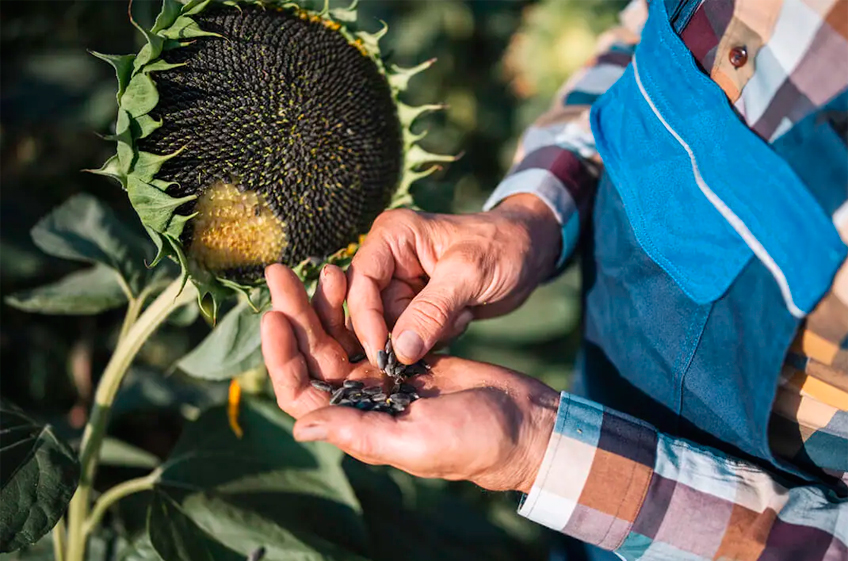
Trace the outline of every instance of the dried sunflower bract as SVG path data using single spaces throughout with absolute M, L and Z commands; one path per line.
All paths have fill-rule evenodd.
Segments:
M 308 263 L 314 268 L 326 262 L 349 257 L 378 214 L 388 207 L 410 205 L 409 185 L 436 168 L 419 169 L 422 164 L 454 159 L 426 152 L 417 143 L 423 135 L 410 132 L 416 117 L 439 106 L 410 107 L 399 100 L 411 77 L 429 67 L 432 61 L 407 70 L 386 64 L 378 43 L 388 29 L 373 33 L 358 30 L 356 2 L 346 8 L 310 10 L 300 3 L 261 0 L 165 0 L 153 27 L 145 30 L 133 21 L 148 41 L 137 55 L 94 55 L 112 64 L 118 76 L 118 114 L 114 136 L 118 152 L 95 172 L 117 179 L 127 191 L 132 204 L 159 251 L 154 264 L 167 255 L 181 263 L 184 277 L 196 283 L 203 311 L 214 318 L 220 301 L 234 290 L 245 294 L 262 280 L 262 269 L 277 261 L 294 267 Z

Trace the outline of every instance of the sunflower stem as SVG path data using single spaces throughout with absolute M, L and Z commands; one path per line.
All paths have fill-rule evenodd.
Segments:
M 83 527 L 84 533 L 88 535 L 97 528 L 97 526 L 108 508 L 121 499 L 135 493 L 151 489 L 158 480 L 161 473 L 161 469 L 157 469 L 146 476 L 129 480 L 113 487 L 101 496 L 95 503 L 91 513 L 88 517 Z
M 196 298 L 196 290 L 191 282 L 183 288 L 182 280 L 178 279 L 170 284 L 131 325 L 119 342 L 98 384 L 93 410 L 84 432 L 80 452 L 81 475 L 79 485 L 68 509 L 68 545 L 66 561 L 83 561 L 88 533 L 92 528 L 85 525 L 88 515 L 91 491 L 98 464 L 100 449 L 104 438 L 112 404 L 126 372 L 144 343 L 172 312 Z M 138 298 L 138 309 L 128 309 L 127 315 L 138 313 L 143 303 L 142 298 Z
M 64 517 L 61 517 L 52 531 L 52 538 L 54 554 L 55 561 L 65 561 L 65 550 L 67 539 L 67 530 Z

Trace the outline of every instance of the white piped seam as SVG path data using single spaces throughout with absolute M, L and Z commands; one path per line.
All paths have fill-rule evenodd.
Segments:
M 772 274 L 777 282 L 789 312 L 796 318 L 803 318 L 807 314 L 794 303 L 789 285 L 783 272 L 764 247 L 741 220 L 708 186 L 700 173 L 698 164 L 693 152 L 688 144 L 676 133 L 659 112 L 643 86 L 638 69 L 635 55 L 632 62 L 636 82 L 641 94 L 659 120 L 685 150 L 690 158 L 692 169 L 696 183 L 703 194 L 743 239 L 758 258 Z

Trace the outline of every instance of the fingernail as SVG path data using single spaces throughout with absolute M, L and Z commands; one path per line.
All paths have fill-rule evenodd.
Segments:
M 322 425 L 308 425 L 303 427 L 296 427 L 294 433 L 294 438 L 298 441 L 303 442 L 327 440 L 327 429 Z
M 421 353 L 422 353 L 424 344 L 419 335 L 413 331 L 404 331 L 397 339 L 393 341 L 393 348 L 397 354 L 402 355 L 407 358 L 418 358 Z
M 454 332 L 461 332 L 465 330 L 473 319 L 475 314 L 470 310 L 466 309 L 459 314 L 454 324 Z

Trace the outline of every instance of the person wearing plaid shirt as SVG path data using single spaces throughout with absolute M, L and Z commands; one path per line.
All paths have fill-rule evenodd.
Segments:
M 472 320 L 507 313 L 579 254 L 584 278 L 584 343 L 580 360 L 581 384 L 551 404 L 550 393 L 515 373 L 456 359 L 437 359 L 422 394 L 434 386 L 447 395 L 413 404 L 406 418 L 388 421 L 354 411 L 329 410 L 303 383 L 306 362 L 321 370 L 320 348 L 293 337 L 310 307 L 276 268 L 267 272 L 276 311 L 263 324 L 263 350 L 282 407 L 299 418 L 294 435 L 301 440 L 327 440 L 365 461 L 391 464 L 418 475 L 472 480 L 486 488 L 523 490 L 519 514 L 590 545 L 632 559 L 831 561 L 848 559 L 848 85 L 848 0 L 634 0 L 621 15 L 621 26 L 602 36 L 597 56 L 565 85 L 550 110 L 525 132 L 512 169 L 487 202 L 484 213 L 458 218 L 393 211 L 376 223 L 347 276 L 327 270 L 314 302 L 316 330 L 344 342 L 342 302 L 346 290 L 353 327 L 372 361 L 390 326 L 398 355 L 405 363 L 419 359 L 439 340 L 457 334 Z M 483 389 L 502 389 L 502 399 L 489 408 L 482 393 L 450 407 L 448 399 Z M 485 421 L 483 429 L 469 428 L 469 416 Z

